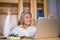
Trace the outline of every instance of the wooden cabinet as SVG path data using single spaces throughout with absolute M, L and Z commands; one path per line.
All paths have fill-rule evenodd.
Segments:
M 15 14 L 13 13 L 18 14 L 18 21 L 20 18 L 20 14 L 21 14 L 23 10 L 28 10 L 32 13 L 33 19 L 33 24 L 36 25 L 37 23 L 37 18 L 39 17 L 38 10 L 41 10 L 42 9 L 44 13 L 44 16 L 42 17 L 47 17 L 48 15 L 48 0 L 5 0 L 7 1 L 3 0 L 0 0 L 0 6 L 0 11 L 3 12 L 2 10 L 1 9 L 2 9 L 5 10 L 4 12 L 5 13 L 6 13 L 6 10 L 5 9 L 6 9 L 10 7 L 12 8 L 12 14 Z M 0 14 L 1 14 L 1 13 L 0 12 Z
M 39 15 L 37 11 L 41 9 L 42 9 L 44 13 L 44 17 L 47 17 L 48 15 L 48 0 L 18 0 L 18 19 L 20 19 L 20 14 L 21 14 L 23 10 L 30 10 L 31 14 L 32 12 L 33 18 L 33 24 L 36 25 L 37 23 L 37 18 Z
M 7 11 L 10 7 L 11 9 L 12 14 L 18 14 L 18 3 L 10 3 L 4 2 L 0 2 L 0 14 L 7 14 Z

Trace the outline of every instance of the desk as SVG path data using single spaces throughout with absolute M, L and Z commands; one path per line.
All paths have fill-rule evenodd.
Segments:
M 13 39 L 16 40 L 60 40 L 60 38 L 36 38 L 34 39 Z M 6 39 L 0 39 L 1 40 L 8 40 Z

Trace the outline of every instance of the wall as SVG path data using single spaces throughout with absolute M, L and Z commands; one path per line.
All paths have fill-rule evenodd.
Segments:
M 60 19 L 60 0 L 48 0 L 48 9 L 49 13 L 53 13 L 56 14 L 56 17 L 59 21 Z M 59 26 L 58 27 L 60 32 L 60 22 L 58 22 L 59 24 L 58 23 Z
M 60 18 L 60 0 L 56 0 L 56 4 L 57 8 L 56 6 L 57 10 L 57 16 L 59 20 Z
M 48 11 L 49 13 L 53 13 L 56 14 L 56 18 L 59 19 L 60 19 L 60 0 L 48 0 Z
M 57 8 L 56 6 L 57 10 L 57 15 L 59 22 L 60 20 L 60 0 L 56 0 L 56 4 Z M 59 23 L 59 33 L 60 31 L 60 21 Z
M 57 18 L 57 14 L 56 7 L 56 0 L 48 0 L 48 12 L 51 13 L 55 14 L 55 18 Z

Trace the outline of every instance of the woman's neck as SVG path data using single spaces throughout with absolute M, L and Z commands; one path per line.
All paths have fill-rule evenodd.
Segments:
M 26 29 L 30 26 L 25 24 L 24 24 L 23 27 L 25 29 Z

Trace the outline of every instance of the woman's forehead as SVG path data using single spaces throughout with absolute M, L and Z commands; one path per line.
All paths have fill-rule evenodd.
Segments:
M 25 16 L 32 17 L 32 15 L 27 13 L 27 14 L 24 15 L 24 18 Z

